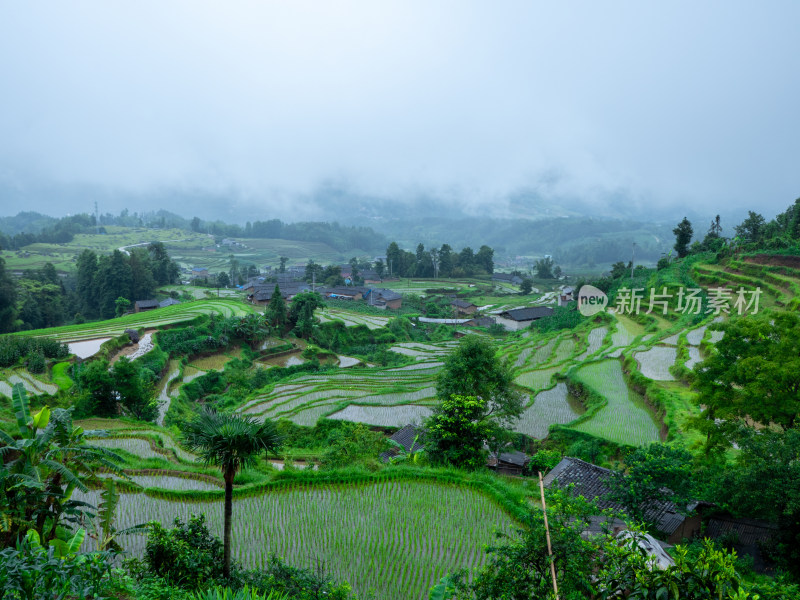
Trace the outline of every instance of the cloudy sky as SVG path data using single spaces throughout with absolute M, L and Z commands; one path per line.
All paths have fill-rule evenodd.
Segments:
M 800 2 L 657 2 L 411 1 L 365 0 L 349 2 L 143 1 L 0 1 L 0 183 L 22 188 L 35 182 L 90 185 L 134 194 L 154 189 L 205 189 L 268 203 L 307 193 L 332 180 L 366 193 L 400 197 L 417 192 L 460 198 L 467 204 L 488 204 L 520 189 L 548 190 L 599 203 L 616 192 L 641 203 L 717 210 L 753 207 L 771 216 L 800 196 L 800 54 Z M 2 214 L 17 212 L 0 196 Z

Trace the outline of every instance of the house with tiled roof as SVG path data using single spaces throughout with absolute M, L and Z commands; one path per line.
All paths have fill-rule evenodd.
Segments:
M 544 478 L 545 487 L 556 485 L 563 488 L 572 485 L 573 493 L 594 501 L 601 510 L 609 509 L 624 512 L 625 507 L 608 499 L 611 491 L 609 480 L 613 475 L 613 471 L 572 457 L 564 457 Z M 701 513 L 711 505 L 703 502 L 693 502 L 681 509 L 669 500 L 652 500 L 642 507 L 646 519 L 653 524 L 669 543 L 677 543 L 684 539 L 689 539 L 699 534 L 701 527 Z
M 391 290 L 376 288 L 374 289 L 370 289 L 365 296 L 368 304 L 384 309 L 392 309 L 396 310 L 402 307 L 402 295 Z
M 404 448 L 407 453 L 411 453 L 424 449 L 420 441 L 422 437 L 422 429 L 410 424 L 405 426 L 393 434 L 389 439 L 394 441 Z M 400 450 L 394 446 L 380 455 L 380 460 L 384 462 L 389 462 L 393 457 L 398 455 Z
M 527 328 L 535 321 L 541 318 L 552 315 L 554 311 L 553 307 L 545 306 L 539 306 L 535 307 L 530 307 L 506 310 L 500 313 L 497 317 L 497 322 L 504 326 L 506 330 L 515 331 Z
M 157 300 L 151 299 L 153 300 L 140 300 L 135 302 L 134 307 L 134 312 L 137 313 L 152 310 L 159 308 L 159 304 Z
M 268 304 L 273 295 L 276 284 L 271 283 L 260 286 L 256 286 L 251 294 L 247 294 L 247 299 L 250 303 L 258 305 L 264 305 Z M 281 283 L 277 285 L 283 299 L 290 302 L 294 297 L 300 293 L 311 290 L 311 285 L 304 283 L 293 282 L 291 283 Z
M 166 307 L 180 304 L 180 301 L 177 300 L 173 298 L 168 298 L 158 303 L 158 307 L 160 308 L 164 308 Z
M 470 302 L 460 299 L 453 299 L 450 304 L 457 309 L 458 314 L 473 315 L 477 310 L 477 306 Z

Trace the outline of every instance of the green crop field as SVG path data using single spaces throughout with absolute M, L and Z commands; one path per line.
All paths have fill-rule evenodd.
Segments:
M 233 499 L 233 556 L 248 568 L 263 566 L 270 552 L 278 553 L 293 565 L 314 568 L 321 560 L 336 578 L 349 581 L 360 597 L 373 589 L 378 597 L 385 600 L 427 600 L 428 589 L 447 573 L 462 568 L 474 569 L 484 563 L 483 545 L 492 542 L 494 530 L 508 530 L 512 522 L 508 516 L 490 500 L 478 492 L 452 485 L 412 482 L 388 482 L 356 485 L 299 485 L 286 490 Z M 212 534 L 222 535 L 222 501 L 198 502 L 172 501 L 139 494 L 121 494 L 117 523 L 119 529 L 154 520 L 169 526 L 175 517 L 186 520 L 191 513 L 204 512 Z M 121 544 L 136 557 L 142 555 L 144 541 L 142 536 L 122 536 Z M 97 493 L 86 496 L 76 493 L 74 499 L 97 500 Z M 179 486 L 191 486 L 184 482 L 175 482 Z
M 206 300 L 193 301 L 145 312 L 128 315 L 110 320 L 21 332 L 17 335 L 45 336 L 64 341 L 75 341 L 122 335 L 125 329 L 154 328 L 190 320 L 204 314 L 220 314 L 226 317 L 233 316 L 241 316 L 252 313 L 255 309 L 251 305 L 235 300 L 211 298 Z
M 578 368 L 573 375 L 575 380 L 605 398 L 606 404 L 591 416 L 586 415 L 586 419 L 569 427 L 620 444 L 638 446 L 659 440 L 659 426 L 654 416 L 640 395 L 629 389 L 624 378 L 620 362 L 616 360 L 604 360 Z
M 155 229 L 106 226 L 106 234 L 76 234 L 71 242 L 64 244 L 51 244 L 41 243 L 31 244 L 17 251 L 4 251 L 0 253 L 11 270 L 39 269 L 49 262 L 53 264 L 58 271 L 68 272 L 74 270 L 77 257 L 82 251 L 88 249 L 100 254 L 110 254 L 114 249 L 147 244 L 157 241 L 175 243 L 184 243 L 209 244 L 209 237 L 205 234 L 193 233 L 178 229 Z
M 317 316 L 321 322 L 340 320 L 348 327 L 362 324 L 367 326 L 370 329 L 378 329 L 387 325 L 391 317 L 365 314 L 334 308 L 327 308 L 318 312 Z
M 654 346 L 648 350 L 641 352 L 636 352 L 634 356 L 639 366 L 640 372 L 647 378 L 658 381 L 670 381 L 675 379 L 668 369 L 675 364 L 677 357 L 677 349 L 674 347 L 662 346 Z
M 202 237 L 180 241 L 164 243 L 172 257 L 183 267 L 205 267 L 212 273 L 228 270 L 231 255 L 242 264 L 253 264 L 261 268 L 267 265 L 275 267 L 279 265 L 281 256 L 287 256 L 289 265 L 304 265 L 310 260 L 323 264 L 346 262 L 353 254 L 360 255 L 364 252 L 356 249 L 351 251 L 341 252 L 324 243 L 319 242 L 276 239 L 264 239 L 236 238 L 242 245 L 230 247 L 225 246 L 215 247 L 212 239 Z
M 258 394 L 240 408 L 244 413 L 272 419 L 287 418 L 300 425 L 314 425 L 319 417 L 340 412 L 352 405 L 357 405 L 359 409 L 351 408 L 345 415 L 369 418 L 366 422 L 371 424 L 400 423 L 406 416 L 417 417 L 425 412 L 407 405 L 429 405 L 435 396 L 434 382 L 439 367 L 420 363 L 428 367 L 413 370 L 398 368 L 391 369 L 351 368 L 332 375 L 304 375 L 293 380 L 288 384 L 277 385 L 271 391 Z M 380 407 L 384 409 L 376 412 L 368 407 Z
M 567 386 L 563 383 L 558 383 L 554 388 L 540 392 L 535 397 L 532 404 L 525 410 L 514 426 L 514 430 L 538 439 L 543 439 L 548 436 L 550 424 L 566 424 L 571 422 L 586 411 L 576 399 L 569 396 Z

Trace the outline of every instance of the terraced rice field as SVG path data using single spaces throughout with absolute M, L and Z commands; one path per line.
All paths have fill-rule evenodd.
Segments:
M 27 371 L 19 369 L 12 370 L 7 370 L 0 372 L 0 390 L 0 394 L 11 398 L 13 385 L 22 384 L 28 393 L 36 396 L 45 394 L 52 395 L 58 393 L 58 385 L 44 381 L 38 377 L 33 375 Z
M 87 340 L 103 337 L 112 337 L 121 335 L 125 329 L 151 328 L 190 320 L 203 314 L 220 314 L 226 317 L 233 316 L 241 316 L 255 312 L 253 307 L 237 300 L 211 298 L 206 300 L 200 300 L 121 317 L 105 321 L 22 332 L 15 335 L 30 335 L 54 338 L 66 342 Z
M 168 435 L 156 432 L 147 432 L 150 436 L 154 435 L 161 440 L 165 449 L 165 453 L 156 452 L 152 447 L 149 441 L 142 432 L 141 437 L 136 437 L 136 434 L 113 437 L 90 438 L 89 442 L 93 445 L 103 447 L 113 451 L 122 450 L 141 458 L 159 458 L 171 460 L 167 451 L 172 450 L 181 460 L 192 463 L 196 460 L 197 456 L 184 450 Z
M 222 489 L 224 485 L 221 481 L 216 484 L 206 480 L 186 477 L 181 477 L 170 475 L 133 475 L 129 478 L 134 482 L 144 488 L 157 488 L 171 490 L 189 491 L 193 490 L 204 491 L 212 491 Z
M 643 333 L 643 328 L 637 323 L 623 316 L 617 314 L 615 330 L 612 334 L 612 345 L 607 356 L 613 358 L 620 356 L 623 351 L 632 344 L 635 338 L 639 335 Z
M 514 383 L 527 389 L 533 391 L 545 390 L 553 386 L 553 377 L 562 370 L 562 367 L 550 367 L 550 368 L 528 371 L 519 375 L 514 379 Z
M 363 423 L 371 425 L 389 427 L 402 427 L 408 424 L 420 424 L 432 414 L 432 410 L 425 406 L 416 405 L 380 406 L 364 406 L 352 404 L 344 409 L 332 414 L 327 418 Z
M 634 356 L 639 366 L 639 370 L 644 376 L 656 381 L 671 381 L 675 379 L 673 375 L 669 372 L 669 368 L 674 365 L 677 359 L 677 350 L 675 347 L 661 346 L 654 346 L 647 351 L 634 353 Z
M 694 369 L 695 365 L 703 360 L 700 351 L 697 347 L 689 347 L 688 351 L 689 353 L 689 359 L 685 363 L 685 367 L 689 369 Z
M 319 417 L 338 412 L 340 418 L 343 411 L 349 408 L 345 415 L 371 418 L 370 424 L 381 424 L 375 420 L 398 422 L 404 419 L 409 409 L 407 405 L 429 404 L 435 396 L 434 382 L 440 368 L 430 363 L 418 363 L 416 369 L 374 369 L 353 367 L 335 374 L 317 375 L 304 375 L 285 384 L 275 386 L 272 391 L 257 395 L 239 409 L 243 413 L 271 419 L 286 418 L 300 425 L 314 425 Z M 390 416 L 395 411 L 398 416 Z
M 605 398 L 608 403 L 585 421 L 569 426 L 577 430 L 621 444 L 639 446 L 659 440 L 659 426 L 654 416 L 642 397 L 628 388 L 624 379 L 620 362 L 616 360 L 605 360 L 581 367 L 575 372 L 574 378 Z
M 534 399 L 533 404 L 526 409 L 514 426 L 514 430 L 538 439 L 543 439 L 548 436 L 550 424 L 566 424 L 574 420 L 585 411 L 578 401 L 569 397 L 566 384 L 558 383 L 554 388 L 538 393 Z
M 122 437 L 118 438 L 102 438 L 90 439 L 89 442 L 92 445 L 106 448 L 113 451 L 122 450 L 139 457 L 144 458 L 164 458 L 164 455 L 158 453 L 153 450 L 148 440 L 142 438 L 130 437 Z
M 446 342 L 438 345 L 415 342 L 406 342 L 397 344 L 389 349 L 393 352 L 414 358 L 418 360 L 432 360 L 441 359 L 447 356 L 459 344 L 456 342 Z
M 346 326 L 366 325 L 370 329 L 378 329 L 386 326 L 391 318 L 375 315 L 361 314 L 333 308 L 327 308 L 323 311 L 319 311 L 316 315 L 321 322 L 337 320 L 343 321 Z
M 686 338 L 688 343 L 693 346 L 699 346 L 705 335 L 707 329 L 707 325 L 705 325 L 689 331 L 686 335 Z
M 608 327 L 597 327 L 590 331 L 587 337 L 587 349 L 582 354 L 577 357 L 577 361 L 584 361 L 599 350 L 608 332 Z
M 159 385 L 159 395 L 156 397 L 159 404 L 159 413 L 156 421 L 158 425 L 163 425 L 163 421 L 170 404 L 172 397 L 170 393 L 170 387 L 179 374 L 179 366 L 178 362 L 174 360 L 170 360 L 167 369 L 168 374 L 164 377 Z M 177 388 L 174 393 L 177 394 Z
M 414 482 L 388 482 L 355 486 L 309 486 L 233 500 L 233 556 L 247 567 L 254 568 L 264 565 L 270 552 L 276 552 L 291 564 L 312 568 L 321 560 L 335 578 L 349 581 L 359 596 L 364 596 L 373 588 L 377 598 L 388 600 L 425 600 L 430 587 L 446 574 L 461 568 L 476 569 L 486 560 L 482 547 L 494 540 L 493 530 L 508 531 L 512 521 L 496 505 L 479 493 L 466 488 Z M 117 512 L 119 529 L 154 520 L 170 526 L 175 516 L 186 520 L 191 513 L 204 512 L 212 534 L 222 537 L 223 502 L 186 503 L 163 500 L 136 494 L 122 494 Z M 123 536 L 120 543 L 135 556 L 141 556 L 145 539 L 141 536 Z M 97 493 L 87 497 L 75 493 L 75 498 L 96 502 Z

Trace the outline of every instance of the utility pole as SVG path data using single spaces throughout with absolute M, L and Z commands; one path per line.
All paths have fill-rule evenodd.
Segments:
M 99 221 L 99 215 L 98 204 L 96 200 L 94 203 L 95 210 L 96 224 L 96 234 L 100 235 L 99 234 L 99 226 L 100 228 Z
M 632 244 L 632 250 L 631 271 L 631 279 L 633 279 L 634 275 L 634 270 L 635 250 L 636 244 L 634 241 Z

